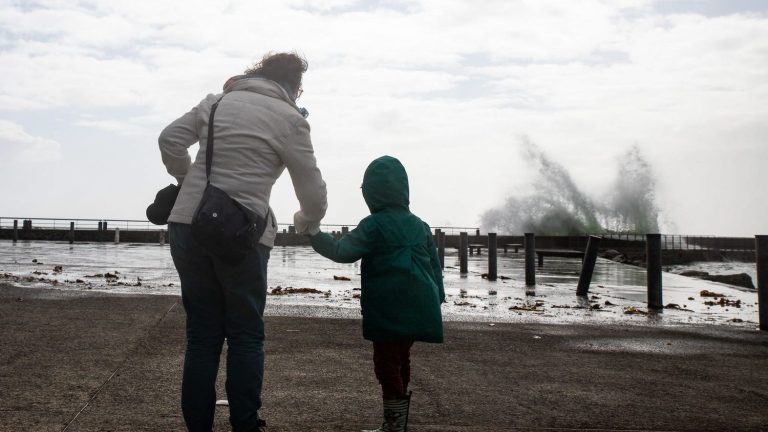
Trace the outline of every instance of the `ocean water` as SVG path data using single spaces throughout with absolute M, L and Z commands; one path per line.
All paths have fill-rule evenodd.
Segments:
M 602 321 L 667 325 L 710 323 L 754 328 L 758 321 L 756 291 L 681 276 L 668 272 L 663 273 L 664 305 L 677 304 L 659 313 L 646 310 L 646 270 L 598 258 L 588 299 L 575 296 L 581 263 L 577 258 L 548 258 L 537 271 L 535 287 L 525 287 L 523 253 L 499 251 L 498 270 L 501 279 L 492 283 L 481 276 L 487 271 L 487 255 L 469 257 L 469 274 L 460 274 L 457 250 L 448 249 L 446 253 L 444 279 L 447 301 L 442 307 L 446 320 L 465 320 L 495 322 L 519 322 L 586 323 Z M 22 241 L 15 244 L 10 241 L 0 241 L 0 282 L 26 287 L 108 292 L 123 294 L 161 294 L 180 295 L 179 281 L 167 245 L 136 244 L 36 242 Z M 304 314 L 309 309 L 317 316 L 359 317 L 360 264 L 337 264 L 317 254 L 309 247 L 275 247 L 271 253 L 268 278 L 270 292 L 277 288 L 312 288 L 319 293 L 268 295 L 268 313 Z M 703 290 L 720 294 L 717 298 L 700 296 Z M 725 298 L 724 304 L 706 304 Z

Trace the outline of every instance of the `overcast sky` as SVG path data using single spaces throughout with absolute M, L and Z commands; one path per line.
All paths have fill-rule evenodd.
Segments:
M 662 231 L 672 233 L 736 235 L 768 234 L 768 200 L 765 193 L 768 155 L 768 2 L 760 0 L 516 0 L 432 0 L 368 1 L 338 0 L 210 1 L 0 0 L 0 216 L 140 219 L 157 190 L 173 181 L 161 163 L 156 139 L 162 128 L 269 51 L 297 50 L 310 62 L 299 104 L 309 109 L 314 147 L 330 193 L 326 222 L 354 224 L 368 213 L 358 189 L 366 165 L 384 153 L 400 158 L 410 175 L 412 210 L 432 225 L 479 226 L 480 215 L 509 196 L 525 194 L 536 177 L 520 152 L 525 136 L 569 171 L 580 188 L 595 199 L 608 194 L 617 174 L 617 159 L 635 144 L 650 163 L 657 178 Z M 280 222 L 289 222 L 298 205 L 286 172 L 273 190 L 272 205 Z

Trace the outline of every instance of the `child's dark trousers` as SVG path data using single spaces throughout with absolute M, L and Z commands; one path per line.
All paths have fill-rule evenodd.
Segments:
M 400 398 L 406 395 L 408 386 L 410 379 L 410 349 L 414 341 L 397 341 L 395 342 L 373 342 L 374 358 L 374 367 L 376 376 L 381 385 L 382 389 L 383 399 L 388 400 Z

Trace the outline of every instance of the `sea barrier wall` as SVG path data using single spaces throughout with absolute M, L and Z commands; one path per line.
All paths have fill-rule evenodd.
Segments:
M 754 239 L 727 237 L 667 235 L 662 237 L 662 256 L 664 265 L 673 265 L 699 261 L 713 261 L 732 260 L 750 262 L 755 262 Z M 644 236 L 634 235 L 623 235 L 622 239 L 617 237 L 603 236 L 600 245 L 601 250 L 615 249 L 631 259 L 645 262 L 645 245 Z M 535 236 L 536 249 L 586 250 L 588 235 L 582 236 Z M 56 229 L 46 228 L 24 228 L 20 227 L 17 231 L 18 240 L 35 241 L 69 241 L 71 231 L 64 227 Z M 143 230 L 119 229 L 119 243 L 165 243 L 169 242 L 167 230 Z M 116 230 L 75 229 L 74 234 L 74 242 L 114 242 L 116 238 Z M 306 246 L 310 244 L 308 237 L 296 234 L 289 229 L 277 233 L 274 246 Z M 522 253 L 523 236 L 497 235 L 497 244 L 500 252 L 507 246 L 507 254 L 514 254 L 515 245 L 518 245 L 518 253 Z M 481 253 L 487 253 L 488 236 L 475 231 L 468 234 L 468 244 L 481 247 Z M 458 249 L 460 245 L 460 236 L 456 234 L 445 235 L 446 248 Z M 10 240 L 14 238 L 14 229 L 2 228 L 0 232 L 0 239 Z M 342 230 L 334 234 L 339 237 L 347 230 Z

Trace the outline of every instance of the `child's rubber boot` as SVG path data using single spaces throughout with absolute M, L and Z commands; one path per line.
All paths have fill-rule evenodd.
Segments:
M 372 430 L 366 430 L 362 432 L 406 432 L 409 412 L 410 401 L 412 393 L 410 391 L 407 395 L 401 398 L 383 401 L 383 409 L 384 421 L 379 429 Z

